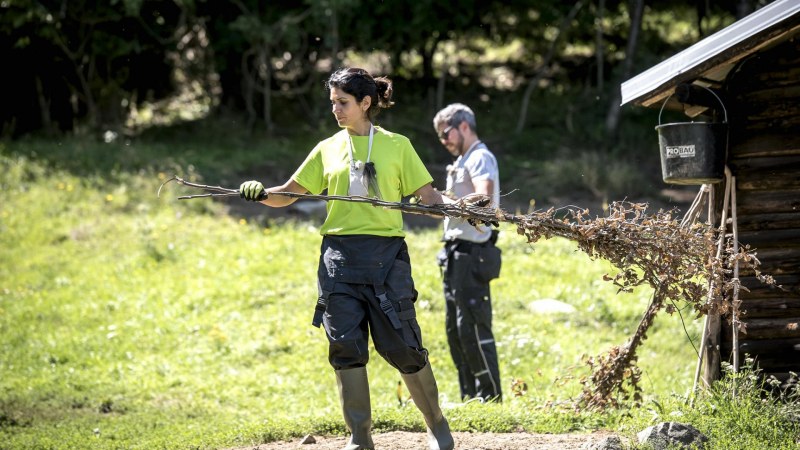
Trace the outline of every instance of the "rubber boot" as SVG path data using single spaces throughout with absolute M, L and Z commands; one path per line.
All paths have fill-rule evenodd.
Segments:
M 371 436 L 371 407 L 368 380 L 366 367 L 335 371 L 341 400 L 344 419 L 347 427 L 351 431 L 351 436 L 344 450 L 373 450 L 374 446 Z
M 410 374 L 401 374 L 414 402 L 422 413 L 427 426 L 428 442 L 431 450 L 454 450 L 454 441 L 447 422 L 440 408 L 438 400 L 438 388 L 429 363 L 418 372 Z

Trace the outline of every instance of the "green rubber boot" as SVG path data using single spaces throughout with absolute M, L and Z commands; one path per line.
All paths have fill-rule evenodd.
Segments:
M 431 450 L 454 450 L 454 441 L 447 421 L 443 415 L 438 402 L 438 388 L 429 363 L 425 367 L 416 373 L 408 374 L 401 374 L 414 402 L 422 413 L 428 429 L 428 442 Z
M 371 437 L 371 409 L 369 388 L 366 367 L 335 371 L 341 400 L 344 419 L 347 427 L 350 431 L 351 435 L 347 445 L 343 450 L 374 450 L 374 444 Z

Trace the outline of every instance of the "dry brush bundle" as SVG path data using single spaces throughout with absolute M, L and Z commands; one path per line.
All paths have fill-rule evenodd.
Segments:
M 623 401 L 632 400 L 637 403 L 641 398 L 636 352 L 645 339 L 657 313 L 663 309 L 672 315 L 676 310 L 675 301 L 691 305 L 698 316 L 710 314 L 727 314 L 737 311 L 733 306 L 735 290 L 741 289 L 737 279 L 731 277 L 733 265 L 744 264 L 751 268 L 763 282 L 774 284 L 772 279 L 757 272 L 759 262 L 747 246 L 734 245 L 730 236 L 706 224 L 696 223 L 686 225 L 677 219 L 675 211 L 662 211 L 652 214 L 646 212 L 647 204 L 624 202 L 611 203 L 607 217 L 589 218 L 589 211 L 578 209 L 535 211 L 525 215 L 512 215 L 502 210 L 465 202 L 431 205 L 389 202 L 374 198 L 286 193 L 270 193 L 297 198 L 359 202 L 410 213 L 439 217 L 447 216 L 467 220 L 474 224 L 479 223 L 497 225 L 500 221 L 516 224 L 519 235 L 524 235 L 529 243 L 557 236 L 576 242 L 579 248 L 593 259 L 601 258 L 609 261 L 620 271 L 616 275 L 603 277 L 618 287 L 620 292 L 629 292 L 636 286 L 647 284 L 654 289 L 652 299 L 631 339 L 625 344 L 613 347 L 604 354 L 586 359 L 592 373 L 581 381 L 583 388 L 575 408 L 597 409 L 617 406 Z M 183 199 L 204 196 L 238 195 L 238 190 L 196 184 L 174 177 L 178 183 L 212 192 L 204 195 L 178 197 Z
M 731 236 L 708 225 L 699 223 L 684 225 L 675 216 L 675 211 L 646 214 L 646 204 L 616 202 L 611 205 L 609 216 L 589 219 L 587 210 L 571 209 L 569 217 L 561 220 L 561 225 L 554 229 L 551 224 L 556 221 L 552 210 L 528 215 L 518 223 L 518 232 L 525 235 L 530 243 L 556 234 L 575 241 L 580 249 L 593 259 L 600 258 L 610 261 L 619 271 L 615 276 L 605 278 L 615 284 L 621 292 L 629 292 L 636 286 L 647 284 L 654 289 L 652 299 L 633 335 L 627 343 L 613 347 L 602 355 L 586 358 L 592 374 L 581 380 L 583 390 L 575 406 L 579 408 L 596 409 L 619 405 L 621 401 L 632 400 L 637 403 L 642 399 L 639 384 L 641 373 L 637 366 L 636 352 L 645 339 L 657 313 L 663 309 L 672 315 L 677 309 L 675 302 L 685 303 L 693 307 L 698 316 L 716 314 L 733 316 L 739 310 L 733 306 L 738 301 L 734 293 L 741 288 L 738 278 L 732 278 L 733 268 L 737 264 L 751 268 L 762 282 L 774 285 L 774 279 L 758 271 L 759 262 L 748 246 L 736 246 Z M 736 325 L 743 328 L 742 322 L 735 320 Z

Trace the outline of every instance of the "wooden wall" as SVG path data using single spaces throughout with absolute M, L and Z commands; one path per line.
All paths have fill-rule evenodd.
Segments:
M 743 314 L 742 319 L 746 324 L 746 334 L 739 334 L 741 362 L 745 353 L 755 358 L 765 375 L 772 374 L 783 380 L 789 379 L 789 371 L 800 373 L 800 34 L 796 34 L 794 38 L 748 58 L 729 74 L 723 90 L 729 115 L 730 133 L 728 164 L 736 178 L 739 241 L 756 249 L 763 273 L 772 274 L 784 289 L 777 289 L 763 284 L 747 271 L 740 273 L 741 284 L 751 291 L 741 293 Z M 731 361 L 732 330 L 727 320 L 723 320 L 721 330 L 721 359 Z

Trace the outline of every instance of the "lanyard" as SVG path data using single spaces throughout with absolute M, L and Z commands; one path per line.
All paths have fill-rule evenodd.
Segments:
M 463 166 L 463 162 L 471 151 L 478 146 L 483 144 L 481 140 L 476 140 L 468 149 L 463 155 L 460 155 L 457 161 L 459 166 Z
M 370 161 L 372 146 L 373 144 L 374 128 L 372 124 L 370 124 L 369 138 L 368 145 L 368 153 L 366 161 L 364 161 L 368 163 Z M 348 149 L 349 151 L 350 162 L 351 166 L 355 164 L 353 155 L 354 151 L 354 147 L 352 139 L 352 136 L 348 134 L 349 140 L 350 145 Z

